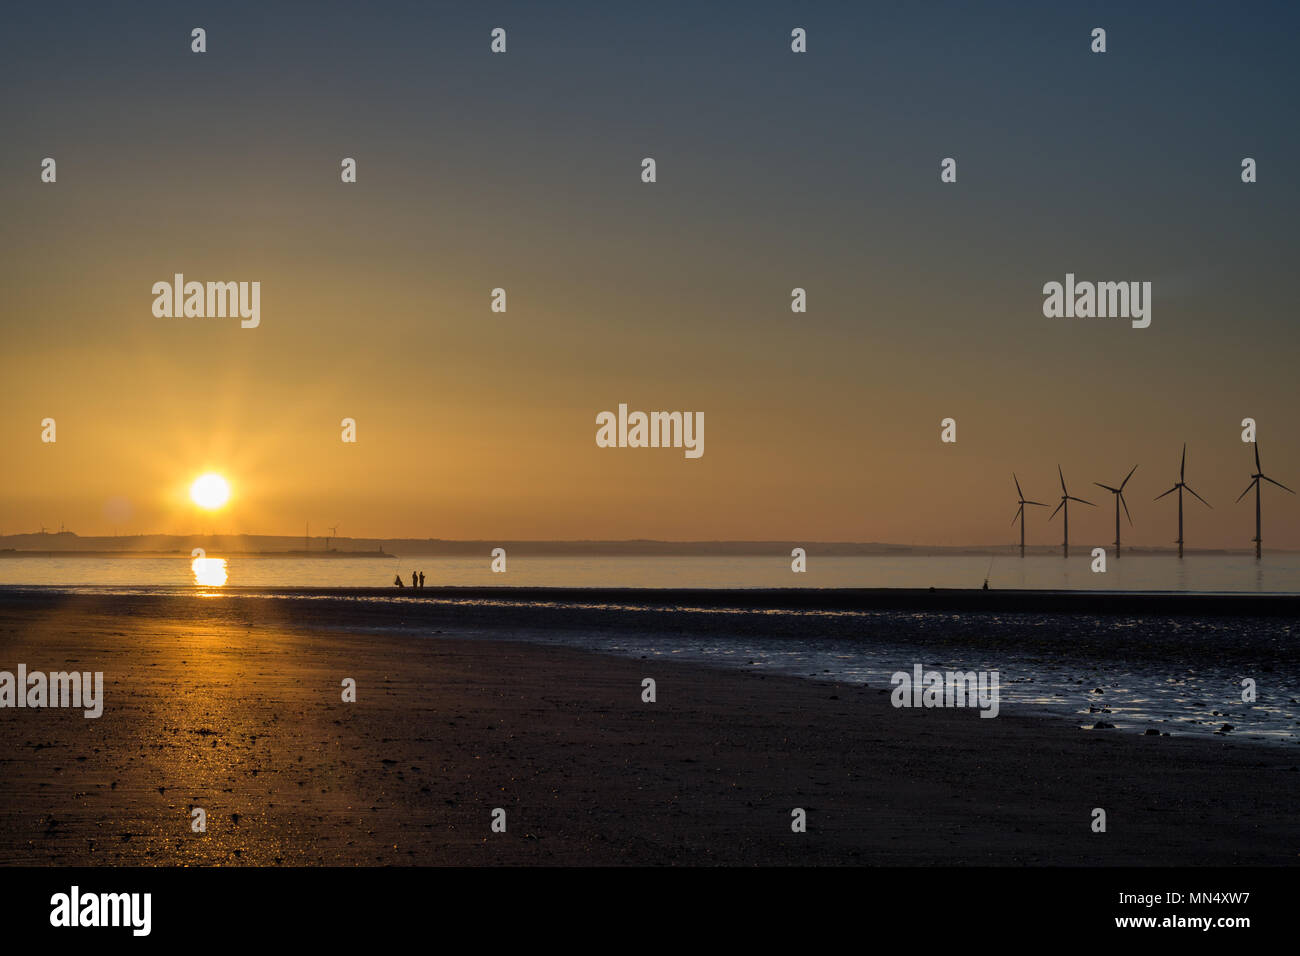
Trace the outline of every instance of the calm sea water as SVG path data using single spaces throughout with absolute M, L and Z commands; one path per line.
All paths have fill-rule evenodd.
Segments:
M 427 585 L 706 588 L 823 587 L 978 588 L 987 576 L 993 588 L 1022 589 L 1208 591 L 1300 593 L 1300 554 L 1276 554 L 1257 562 L 1251 555 L 1177 557 L 1137 555 L 1109 559 L 1106 573 L 1091 572 L 1092 557 L 1085 551 L 1067 560 L 1057 557 L 935 557 L 923 556 L 809 557 L 807 573 L 792 574 L 789 557 L 542 557 L 508 556 L 507 573 L 491 573 L 489 555 L 473 559 L 410 555 L 389 559 L 229 557 L 213 552 L 207 559 L 126 557 L 14 557 L 0 559 L 0 585 L 183 587 L 189 585 L 263 587 L 388 587 L 399 572 L 409 587 L 411 571 L 424 571 Z

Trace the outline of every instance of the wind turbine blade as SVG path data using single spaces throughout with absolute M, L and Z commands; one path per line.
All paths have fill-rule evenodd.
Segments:
M 1258 445 L 1257 441 L 1254 445 L 1254 452 L 1255 456 L 1256 466 L 1257 473 L 1262 472 L 1262 468 L 1260 464 L 1260 461 L 1258 449 Z
M 1026 500 L 1021 504 L 1027 504 L 1045 507 L 1048 507 L 1049 505 L 1045 503 L 1041 503 L 1036 501 L 1032 501 Z
M 1194 491 L 1190 486 L 1184 485 L 1187 491 L 1190 493 L 1207 506 L 1212 508 L 1212 506 Z
M 1097 506 L 1095 504 L 1087 500 L 1072 496 L 1067 496 L 1068 500 L 1074 500 L 1095 507 Z
M 1119 490 L 1122 491 L 1125 486 L 1132 475 L 1136 470 L 1138 466 L 1136 464 L 1134 467 L 1128 474 L 1122 483 Z
M 1107 490 L 1113 493 L 1117 493 L 1121 490 L 1110 486 L 1103 484 L 1099 482 L 1094 482 L 1092 483 Z
M 1049 521 L 1054 519 L 1056 513 L 1058 513 L 1065 504 L 1065 499 L 1063 498 L 1056 508 L 1049 517 Z
M 1172 488 L 1158 496 L 1152 500 L 1159 500 L 1164 497 L 1172 493 L 1177 490 L 1179 486 L 1175 484 Z
M 1186 443 L 1184 443 L 1180 468 L 1180 483 L 1184 480 L 1185 474 Z
M 1061 488 L 1062 486 L 1063 493 L 1067 493 L 1063 477 L 1063 474 L 1058 463 L 1058 474 L 1060 478 Z
M 1016 521 L 1020 516 L 1023 511 L 1023 504 L 1017 511 L 1012 520 L 1010 524 L 1014 526 Z
M 1293 494 L 1297 493 L 1296 492 L 1279 482 L 1266 476 L 1261 475 L 1262 478 Z
M 1018 497 L 1023 500 L 1023 493 L 1020 486 L 1019 487 L 1018 479 L 1013 471 L 1013 480 L 1017 489 Z
M 1122 493 L 1119 494 L 1119 499 L 1124 509 L 1125 513 L 1128 518 L 1131 527 L 1133 524 L 1126 501 Z
M 1234 503 L 1240 502 L 1251 489 L 1258 483 L 1258 479 L 1253 479 L 1252 481 L 1242 493 Z

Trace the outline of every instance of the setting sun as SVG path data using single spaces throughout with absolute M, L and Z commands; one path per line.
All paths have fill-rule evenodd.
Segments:
M 194 503 L 203 508 L 212 510 L 222 507 L 229 498 L 230 492 L 228 484 L 224 478 L 214 473 L 209 473 L 201 476 L 191 485 L 190 496 Z

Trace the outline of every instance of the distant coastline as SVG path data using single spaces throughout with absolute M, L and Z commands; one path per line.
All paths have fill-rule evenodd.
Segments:
M 348 557 L 394 557 L 405 555 L 456 557 L 481 557 L 502 546 L 512 556 L 573 556 L 706 557 L 788 555 L 796 546 L 817 557 L 911 556 L 932 557 L 1019 557 L 1017 544 L 970 546 L 907 545 L 881 542 L 832 542 L 777 540 L 751 541 L 669 541 L 646 539 L 606 540 L 457 540 L 430 538 L 357 538 L 245 535 L 172 535 L 80 536 L 70 532 L 0 535 L 0 557 L 65 556 L 113 557 L 117 556 L 186 557 L 196 547 L 220 556 L 319 558 Z M 1186 555 L 1242 555 L 1252 553 L 1252 549 L 1188 548 Z M 1125 547 L 1125 555 L 1176 555 L 1176 548 Z M 1059 544 L 1027 546 L 1026 555 L 1060 555 Z M 1297 553 L 1289 549 L 1267 549 L 1273 553 Z
M 159 558 L 192 558 L 192 550 L 152 550 L 40 549 L 22 550 L 5 548 L 0 550 L 0 558 L 61 557 Z M 334 549 L 326 551 L 282 550 L 244 551 L 232 550 L 209 545 L 205 550 L 212 550 L 214 557 L 326 558 L 398 558 L 398 555 L 380 550 L 374 551 L 345 551 Z

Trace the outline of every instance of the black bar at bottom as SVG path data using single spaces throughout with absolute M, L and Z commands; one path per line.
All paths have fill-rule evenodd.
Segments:
M 846 931 L 863 942 L 918 943 L 933 932 L 935 943 L 993 931 L 1003 940 L 1036 938 L 1043 946 L 1065 938 L 1080 941 L 1127 936 L 1144 941 L 1202 939 L 1228 945 L 1251 939 L 1253 931 L 1287 932 L 1296 926 L 1293 868 L 921 869 L 876 868 L 727 870 L 571 869 L 121 869 L 0 867 L 0 919 L 6 943 L 25 938 L 77 943 L 118 940 L 124 945 L 253 943 L 324 944 L 408 939 L 497 950 L 506 939 L 535 944 L 551 940 L 619 947 L 654 940 L 674 949 L 716 935 L 731 945 L 751 939 L 771 945 L 779 937 L 801 938 L 810 946 Z M 51 917 L 69 923 L 74 885 L 82 914 L 127 925 L 92 927 L 53 926 Z M 135 934 L 144 924 L 144 897 L 104 899 L 103 894 L 149 894 L 148 935 Z

